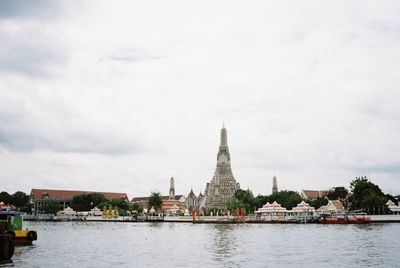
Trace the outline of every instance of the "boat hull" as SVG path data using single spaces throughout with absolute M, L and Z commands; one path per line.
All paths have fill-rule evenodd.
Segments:
M 358 217 L 338 217 L 332 216 L 334 217 L 321 217 L 318 221 L 319 223 L 328 224 L 366 224 L 371 222 L 371 218 L 362 216 Z

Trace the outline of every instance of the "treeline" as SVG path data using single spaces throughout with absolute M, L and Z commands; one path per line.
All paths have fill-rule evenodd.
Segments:
M 29 195 L 21 191 L 18 191 L 11 195 L 7 192 L 3 191 L 1 192 L 0 193 L 0 202 L 2 202 L 7 205 L 14 206 L 17 210 L 29 213 L 31 212 L 31 205 L 29 201 L 30 199 Z
M 269 195 L 262 195 L 254 196 L 250 190 L 242 190 L 240 189 L 236 191 L 234 197 L 228 204 L 228 210 L 233 211 L 237 208 L 245 208 L 247 213 L 255 213 L 253 212 L 268 202 L 272 203 L 275 201 L 285 208 L 289 210 L 298 205 L 301 201 L 305 201 L 317 209 L 327 204 L 329 200 L 339 200 L 345 208 L 351 211 L 356 210 L 362 210 L 370 214 L 374 214 L 389 213 L 386 203 L 388 200 L 392 200 L 396 205 L 398 202 L 393 195 L 383 193 L 379 186 L 375 184 L 365 177 L 358 177 L 350 183 L 349 191 L 346 187 L 340 186 L 332 188 L 328 193 L 326 197 L 309 200 L 303 199 L 298 192 L 285 190 Z
M 110 206 L 114 209 L 118 209 L 119 215 L 125 215 L 125 217 L 128 213 L 137 212 L 139 213 L 143 211 L 138 204 L 131 204 L 125 200 L 116 199 L 110 200 L 106 199 L 102 194 L 94 193 L 84 194 L 75 196 L 72 200 L 71 204 L 71 208 L 77 211 L 89 211 L 95 207 L 96 207 L 102 211 L 104 207 L 109 208 Z

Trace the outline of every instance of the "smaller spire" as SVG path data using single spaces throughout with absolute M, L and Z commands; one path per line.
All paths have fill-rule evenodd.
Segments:
M 175 191 L 174 182 L 174 178 L 172 177 L 171 176 L 170 183 L 169 198 L 170 200 L 175 199 Z
M 277 183 L 277 179 L 275 175 L 273 177 L 273 182 L 272 193 L 277 193 L 278 191 Z

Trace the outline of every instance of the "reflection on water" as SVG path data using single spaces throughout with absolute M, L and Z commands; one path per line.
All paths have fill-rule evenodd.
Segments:
M 290 225 L 244 224 L 238 225 L 175 223 L 111 223 L 65 222 L 58 223 L 44 222 L 27 222 L 27 227 L 38 231 L 38 238 L 34 246 L 16 248 L 12 267 L 146 267 L 150 266 L 175 267 L 310 267 L 356 267 L 360 266 L 381 267 L 395 267 L 399 265 L 398 256 L 400 245 L 400 224 L 342 225 Z
M 237 242 L 237 237 L 233 233 L 233 225 L 229 224 L 228 225 L 222 224 L 211 225 L 210 227 L 215 229 L 215 234 L 214 232 L 213 237 L 214 243 L 211 245 L 214 247 L 213 254 L 214 259 L 218 262 L 222 262 L 227 259 L 231 258 L 235 253 L 235 249 L 238 247 Z

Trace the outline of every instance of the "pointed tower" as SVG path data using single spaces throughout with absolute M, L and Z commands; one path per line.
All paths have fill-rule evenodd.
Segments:
M 222 209 L 226 208 L 226 204 L 231 198 L 234 194 L 237 189 L 239 189 L 239 185 L 236 181 L 232 173 L 230 160 L 231 160 L 227 139 L 227 131 L 224 125 L 220 132 L 220 142 L 219 149 L 217 155 L 217 164 L 215 172 L 211 182 L 207 185 L 205 193 L 206 203 L 206 208 L 218 208 Z
M 170 182 L 169 197 L 170 201 L 171 200 L 175 199 L 175 192 L 174 183 L 174 179 L 175 178 L 171 177 Z
M 277 183 L 277 179 L 275 175 L 273 176 L 273 180 L 272 193 L 277 193 L 278 191 Z

